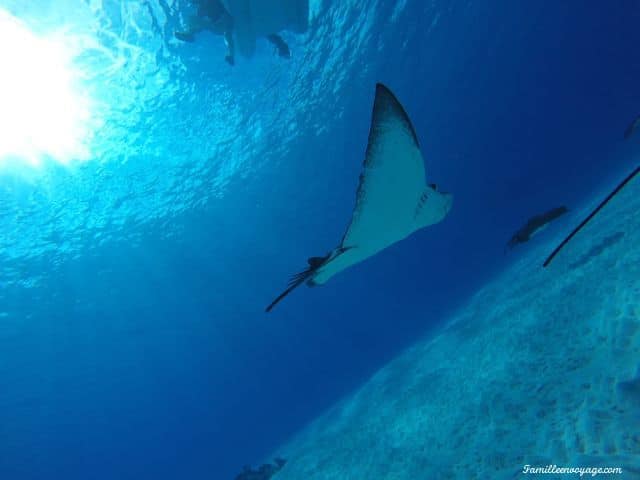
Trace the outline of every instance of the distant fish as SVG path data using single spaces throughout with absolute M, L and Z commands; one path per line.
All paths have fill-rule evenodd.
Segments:
M 507 244 L 506 248 L 512 248 L 519 244 L 529 241 L 535 234 L 540 232 L 544 228 L 551 222 L 565 214 L 569 210 L 564 206 L 560 206 L 544 213 L 530 218 L 527 223 L 514 234 Z
M 343 270 L 366 259 L 424 227 L 440 222 L 448 213 L 452 204 L 452 194 L 440 192 L 434 184 L 427 185 L 425 167 L 415 131 L 407 114 L 392 92 L 385 85 L 377 84 L 367 148 L 356 197 L 356 202 L 351 221 L 338 247 L 323 257 L 311 257 L 308 261 L 308 268 L 292 277 L 287 289 L 266 308 L 267 312 L 293 290 L 305 282 L 310 286 L 321 285 Z
M 248 466 L 245 466 L 242 472 L 236 476 L 235 480 L 270 480 L 275 474 L 281 470 L 286 463 L 286 460 L 281 458 L 275 458 L 275 464 L 268 463 L 261 465 L 258 469 L 254 469 Z
M 633 120 L 627 128 L 624 133 L 624 137 L 625 139 L 629 139 L 633 134 L 638 127 L 640 127 L 640 116 L 639 116 Z
M 552 260 L 567 243 L 613 198 L 616 194 L 640 172 L 640 166 L 638 166 L 601 202 L 566 238 L 561 242 L 547 258 L 543 264 L 543 267 L 547 267 Z

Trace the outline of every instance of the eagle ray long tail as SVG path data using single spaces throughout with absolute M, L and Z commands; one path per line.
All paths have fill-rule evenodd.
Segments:
M 547 258 L 543 264 L 543 267 L 547 267 L 553 259 L 568 242 L 592 219 L 614 196 L 640 172 L 640 165 L 634 169 L 634 171 L 630 174 L 606 197 L 583 221 L 559 244 Z

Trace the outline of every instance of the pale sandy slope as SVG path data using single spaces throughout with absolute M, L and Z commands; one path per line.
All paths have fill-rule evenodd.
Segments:
M 437 336 L 416 344 L 373 376 L 360 390 L 329 411 L 276 453 L 288 459 L 287 465 L 273 480 L 371 480 L 553 478 L 574 478 L 578 476 L 520 475 L 524 464 L 570 466 L 622 466 L 624 475 L 598 476 L 602 478 L 640 479 L 640 180 L 636 178 L 545 270 L 540 265 L 555 244 L 599 199 L 601 192 L 582 210 L 567 217 L 556 235 L 533 247 L 510 269 L 475 295 Z

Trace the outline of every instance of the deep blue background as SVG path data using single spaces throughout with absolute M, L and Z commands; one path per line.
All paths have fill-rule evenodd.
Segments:
M 528 217 L 558 205 L 579 206 L 623 175 L 638 141 L 622 142 L 623 131 L 640 110 L 640 2 L 575 1 L 561 2 L 440 2 L 438 25 L 428 35 L 420 1 L 410 2 L 399 23 L 388 28 L 414 31 L 409 47 L 399 55 L 400 45 L 387 42 L 377 58 L 361 58 L 372 65 L 367 82 L 352 85 L 345 112 L 322 137 L 299 137 L 290 157 L 246 186 L 238 180 L 223 201 L 187 213 L 178 220 L 183 235 L 165 240 L 162 223 L 147 225 L 139 248 L 120 243 L 99 247 L 62 266 L 41 291 L 17 290 L 8 294 L 6 309 L 24 311 L 24 321 L 2 333 L 0 398 L 6 406 L 0 414 L 0 478 L 232 478 L 245 463 L 256 463 L 408 345 L 444 321 L 444 316 L 526 249 L 504 258 L 502 248 L 511 235 Z M 348 222 L 367 132 L 375 81 L 382 81 L 393 89 L 413 119 L 433 181 L 455 194 L 454 209 L 444 223 L 423 231 L 318 288 L 298 290 L 268 316 L 262 310 L 285 285 L 288 276 L 304 266 L 307 256 L 320 255 L 334 247 Z M 16 268 L 48 271 L 48 257 L 27 260 Z

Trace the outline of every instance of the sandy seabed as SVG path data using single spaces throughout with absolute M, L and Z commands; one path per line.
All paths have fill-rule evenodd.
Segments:
M 523 474 L 524 466 L 593 467 L 621 467 L 623 474 L 599 475 L 595 478 L 640 479 L 640 178 L 636 178 L 568 245 L 546 270 L 540 264 L 561 238 L 600 200 L 565 218 L 561 232 L 531 248 L 506 271 L 464 304 L 437 334 L 417 343 L 378 372 L 354 394 L 339 403 L 275 453 L 288 459 L 287 465 L 273 480 L 433 480 L 446 479 L 581 478 L 577 475 Z

